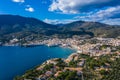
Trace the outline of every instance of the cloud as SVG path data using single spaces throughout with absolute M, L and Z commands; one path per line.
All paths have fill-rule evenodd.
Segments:
M 92 12 L 86 13 L 86 15 L 84 16 L 78 16 L 74 18 L 76 19 L 85 20 L 90 21 L 88 20 L 95 21 L 101 21 L 114 18 L 120 18 L 120 6 L 115 6 L 117 7 L 107 7 L 109 8 L 99 10 L 95 12 L 94 11 Z
M 25 9 L 26 11 L 30 12 L 34 12 L 35 11 L 34 8 L 29 5 L 27 5 Z
M 85 13 L 80 16 L 76 16 L 71 19 L 61 19 L 63 20 L 56 19 L 52 20 L 50 19 L 46 19 L 43 21 L 51 24 L 61 24 L 62 23 L 63 24 L 70 23 L 70 22 L 82 20 L 83 21 L 91 21 L 104 23 L 112 25 L 120 25 L 120 6 L 117 6 L 113 7 L 109 7 L 95 11 L 90 11 L 92 12 Z
M 89 11 L 93 10 L 91 11 L 99 9 L 106 7 L 112 7 L 120 5 L 120 1 L 118 0 L 98 0 L 100 1 L 96 0 L 52 0 L 52 4 L 50 5 L 48 10 L 50 11 L 61 12 L 67 14 L 74 14 L 86 12 L 91 12 Z
M 112 25 L 120 25 L 120 18 L 115 18 L 117 19 L 111 19 L 103 20 L 102 23 L 104 23 Z
M 55 19 L 51 20 L 53 19 L 47 19 L 47 18 L 43 21 L 50 24 L 65 24 L 70 23 L 75 21 L 77 20 L 71 19 L 62 19 L 64 20 Z
M 120 10 L 120 6 L 115 6 L 117 7 L 110 7 L 106 9 L 98 11 L 98 12 L 92 15 L 93 18 L 100 19 L 104 19 L 113 18 L 118 17 L 116 18 L 120 17 Z M 117 16 L 118 14 L 119 16 Z
M 24 3 L 26 1 L 24 0 L 12 0 L 13 2 L 20 3 Z

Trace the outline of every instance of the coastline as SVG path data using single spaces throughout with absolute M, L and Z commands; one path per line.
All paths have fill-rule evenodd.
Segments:
M 74 54 L 75 54 L 79 51 L 78 50 L 72 47 L 68 46 L 63 46 L 59 45 L 55 46 L 53 45 L 49 46 L 45 44 L 41 45 L 33 45 L 25 46 L 13 45 L 5 45 L 0 47 L 22 47 L 20 48 L 24 47 L 22 48 L 28 48 L 41 46 L 46 46 L 50 48 L 52 47 L 56 47 L 67 48 L 73 50 L 74 52 L 69 55 L 65 58 L 61 58 L 61 59 L 66 60 L 66 59 Z M 57 58 L 53 58 L 49 59 L 44 62 L 43 61 L 41 65 L 45 63 L 47 61 L 55 59 L 59 59 Z
M 32 66 L 33 67 L 31 67 L 26 69 L 24 71 L 23 70 L 21 74 L 21 71 L 19 75 L 19 69 L 18 71 L 16 70 L 18 72 L 15 76 L 24 74 L 26 71 L 32 69 L 38 65 L 40 65 L 44 63 L 46 61 L 50 59 L 52 59 L 57 57 L 60 58 L 58 57 L 63 58 L 65 57 L 66 59 L 72 52 L 73 54 L 73 51 L 69 49 L 65 48 L 67 49 L 65 49 L 58 47 L 54 48 L 54 47 L 50 49 L 49 47 L 45 46 L 38 46 L 34 48 L 21 48 L 19 45 L 17 48 L 12 46 L 13 47 L 5 47 L 1 48 L 3 47 L 0 48 L 5 50 L 3 53 L 6 52 L 8 53 L 15 52 L 15 55 L 22 55 L 23 58 L 24 56 L 23 57 L 24 54 L 25 49 L 26 50 L 30 52 L 30 55 L 30 56 L 32 56 L 27 58 L 30 58 L 28 60 L 30 60 L 28 61 L 34 64 L 36 65 L 34 65 L 31 64 L 29 65 Z M 41 49 L 42 51 L 44 47 L 44 50 L 47 50 L 45 51 L 43 51 L 43 53 L 47 51 L 47 52 L 53 52 L 54 53 L 54 52 L 56 53 L 55 54 L 49 53 L 45 53 L 47 54 L 43 57 L 39 56 L 41 55 L 35 57 L 36 56 L 35 55 L 40 54 L 40 51 L 43 56 L 44 54 L 43 55 Z M 31 62 L 32 58 L 31 60 L 31 57 L 34 57 L 35 58 L 39 58 L 37 59 L 39 60 L 34 63 L 33 62 L 34 62 L 34 59 L 33 60 L 32 62 Z M 36 52 L 33 54 L 32 52 L 33 50 L 37 50 L 37 54 Z M 9 48 L 11 51 L 5 51 Z M 16 51 L 20 50 L 22 51 L 18 52 Z M 55 51 L 57 51 L 60 50 L 59 52 L 56 52 Z M 20 52 L 22 52 L 23 54 L 20 54 Z M 29 55 L 29 54 L 26 53 L 25 54 L 26 57 L 26 54 Z M 45 59 L 42 58 L 46 57 Z M 48 50 L 45 49 L 49 48 L 48 49 Z M 50 57 L 48 58 L 47 59 L 48 56 Z M 24 60 L 24 58 L 21 59 Z M 17 61 L 16 59 L 15 63 Z M 48 55 L 52 55 L 50 56 Z M 11 78 L 10 80 L 12 80 Z
M 44 46 L 51 47 L 55 47 L 68 48 L 74 50 L 75 50 L 77 49 L 72 47 L 72 46 L 60 44 L 54 45 L 55 44 L 48 45 L 50 44 L 26 44 L 28 45 L 24 44 L 23 45 L 13 44 L 6 44 L 8 45 L 4 44 L 2 45 L 0 45 L 0 47 L 5 47 L 3 46 L 10 47 L 8 46 L 13 47 L 24 47 L 28 48 L 31 47 Z
M 29 43 L 31 42 L 26 43 L 21 46 L 22 45 L 14 45 L 16 44 L 8 45 L 3 45 L 6 46 L 13 46 L 28 47 L 28 48 L 31 47 L 42 46 L 53 47 L 57 47 L 68 48 L 76 51 L 74 52 L 73 52 L 65 58 L 55 58 L 47 59 L 47 60 L 42 62 L 42 64 L 41 62 L 39 66 L 41 69 L 41 66 L 46 65 L 48 63 L 55 63 L 54 60 L 57 59 L 61 59 L 66 63 L 68 63 L 75 58 L 75 59 L 79 59 L 78 58 L 81 53 L 86 54 L 90 56 L 98 56 L 110 54 L 114 53 L 112 51 L 115 47 L 117 50 L 116 46 L 119 46 L 120 45 L 120 41 L 119 39 L 103 38 L 94 38 L 97 39 L 97 42 L 93 43 L 91 43 L 92 41 L 93 39 L 84 40 L 78 39 L 79 40 L 73 39 L 58 39 L 48 40 L 40 42 L 38 41 L 33 42 Z M 84 63 L 84 60 L 82 60 L 83 62 L 79 64 L 83 65 L 81 64 Z M 32 68 L 32 69 L 36 68 L 36 66 Z M 113 47 L 114 47 L 114 48 L 110 48 Z M 90 40 L 91 42 L 89 42 Z M 38 68 L 38 65 L 37 66 Z
M 72 47 L 68 46 L 67 47 L 59 45 L 60 46 L 55 46 L 53 45 L 49 46 L 45 44 L 41 45 L 29 45 L 25 46 L 15 45 L 4 45 L 0 46 L 1 47 L 21 47 L 26 48 L 35 47 L 42 46 L 46 46 L 50 48 L 52 47 L 56 47 L 67 48 L 73 50 L 74 52 L 70 54 L 67 58 L 72 55 L 72 54 L 76 54 L 78 50 Z M 62 58 L 65 59 L 66 59 L 66 58 Z M 47 59 L 50 60 L 51 60 L 51 59 Z M 53 59 L 55 58 L 51 58 Z M 43 63 L 44 63 L 44 62 L 43 61 Z
M 2 45 L 5 46 L 16 46 L 28 48 L 30 47 L 45 46 L 50 47 L 48 48 L 55 47 L 68 48 L 72 50 L 76 50 L 74 52 L 70 52 L 72 53 L 70 54 L 65 57 L 58 58 L 54 57 L 52 57 L 41 62 L 40 65 L 38 62 L 38 65 L 37 65 L 32 68 L 26 70 L 26 71 L 40 69 L 41 71 L 43 67 L 52 63 L 55 64 L 56 64 L 56 59 L 61 59 L 64 63 L 69 64 L 72 60 L 76 60 L 74 61 L 78 60 L 80 54 L 81 55 L 82 53 L 86 55 L 86 54 L 90 56 L 90 57 L 95 56 L 99 57 L 100 56 L 114 53 L 112 52 L 115 47 L 117 49 L 116 45 L 117 46 L 119 46 L 120 44 L 120 40 L 118 39 L 101 38 L 100 39 L 98 38 L 96 43 L 91 43 L 86 41 L 88 40 L 84 40 L 68 39 L 64 40 L 58 39 L 60 40 L 55 41 L 56 39 L 51 40 L 47 40 L 42 42 L 37 41 L 35 44 L 34 42 L 30 43 L 29 42 L 24 44 L 25 45 L 20 46 L 22 45 L 14 45 L 16 44 L 8 45 Z M 78 65 L 79 63 L 79 66 L 83 65 L 84 62 L 85 64 L 84 59 L 79 60 L 82 61 L 76 64 Z M 71 68 L 67 68 L 67 67 L 66 65 L 65 69 L 73 69 Z M 24 76 L 24 72 L 23 75 L 20 76 Z M 88 41 L 90 41 L 89 38 Z M 114 48 L 111 48 L 112 47 Z M 58 52 L 59 54 L 59 51 Z

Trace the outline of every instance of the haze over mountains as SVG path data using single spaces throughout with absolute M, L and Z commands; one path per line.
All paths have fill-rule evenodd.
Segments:
M 38 38 L 45 36 L 55 36 L 63 38 L 66 37 L 72 37 L 74 35 L 88 35 L 92 37 L 96 36 L 99 37 L 116 37 L 120 36 L 119 30 L 120 32 L 120 26 L 116 26 L 104 24 L 96 22 L 92 22 L 78 21 L 67 24 L 57 25 L 48 24 L 41 21 L 37 19 L 33 18 L 24 17 L 16 15 L 0 15 L 0 38 L 1 42 L 3 40 L 9 40 L 13 38 L 14 37 L 19 38 L 23 38 L 27 36 L 32 36 L 30 35 L 38 36 L 38 33 L 40 37 Z

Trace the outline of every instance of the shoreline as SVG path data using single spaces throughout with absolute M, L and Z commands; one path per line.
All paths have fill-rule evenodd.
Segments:
M 0 46 L 1 47 L 19 47 L 23 48 L 21 47 L 26 48 L 30 48 L 34 47 L 45 46 L 50 48 L 55 47 L 67 48 L 73 50 L 74 52 L 70 54 L 67 58 L 71 55 L 75 53 L 77 53 L 78 50 L 74 48 L 70 47 L 58 46 L 49 46 L 45 44 L 41 45 L 35 45 L 25 46 L 13 45 L 4 45 Z M 52 59 L 54 59 L 53 57 Z
M 2 45 L 5 46 L 10 46 L 14 47 L 15 46 L 28 48 L 40 46 L 46 46 L 50 48 L 53 47 L 69 48 L 70 49 L 75 51 L 73 52 L 72 52 L 68 55 L 65 57 L 65 56 L 61 58 L 55 58 L 57 57 L 47 59 L 44 61 L 40 63 L 32 68 L 30 69 L 34 69 L 34 68 L 43 66 L 47 64 L 48 63 L 54 62 L 54 59 L 62 59 L 65 63 L 69 63 L 74 57 L 75 55 L 76 59 L 75 57 L 76 60 L 80 54 L 85 53 L 83 54 L 88 54 L 90 56 L 99 56 L 107 54 L 110 54 L 114 52 L 110 52 L 114 49 L 110 47 L 110 46 L 115 47 L 114 48 L 117 46 L 120 46 L 120 42 L 119 44 L 120 40 L 118 39 L 111 39 L 113 40 L 109 39 L 98 39 L 99 41 L 94 44 L 87 42 L 84 44 L 82 44 L 80 43 L 84 41 L 82 41 L 76 40 L 78 41 L 74 40 L 70 40 L 72 41 L 70 43 L 69 40 L 67 40 L 64 42 L 65 41 L 59 42 L 55 42 L 55 40 L 54 40 L 51 42 L 50 43 L 51 40 L 41 43 L 35 44 L 37 43 L 26 43 L 22 45 L 14 45 L 16 44 L 8 45 Z M 107 47 L 104 45 L 111 45 L 109 46 Z M 105 47 L 107 48 L 104 48 Z
M 77 50 L 78 49 L 71 47 L 73 46 L 69 46 L 57 45 L 52 45 L 44 44 L 32 45 L 31 44 L 27 45 L 18 45 L 12 44 L 14 45 L 0 45 L 0 47 L 27 47 L 25 48 L 33 47 L 44 46 L 51 47 L 55 47 L 68 48 L 73 50 Z
M 52 59 L 56 58 L 57 56 L 56 57 L 52 57 L 47 59 L 44 61 L 41 60 L 40 63 L 36 63 L 38 64 L 33 66 L 33 67 L 26 69 L 25 70 L 22 74 L 17 74 L 14 76 L 21 75 L 22 75 L 27 71 L 34 68 L 39 65 L 39 66 L 43 64 L 45 62 Z M 64 56 L 60 58 L 67 58 L 68 56 L 74 52 L 70 50 L 70 52 L 69 51 L 69 49 L 65 50 L 65 51 L 69 52 L 68 53 L 66 53 L 63 55 Z M 41 46 L 36 46 L 38 47 L 37 51 L 38 50 L 39 53 L 39 47 Z M 11 46 L 14 47 L 16 46 Z M 18 47 L 20 47 L 19 45 Z M 30 47 L 29 49 L 31 49 Z M 50 53 L 49 55 L 51 55 Z M 53 53 L 52 55 L 54 55 Z M 44 44 L 44 46 L 45 46 L 45 45 Z M 46 47 L 47 47 L 47 46 L 46 45 Z M 22 48 L 21 47 L 21 49 L 22 49 Z M 26 47 L 26 49 L 27 49 L 27 48 Z M 53 47 L 53 49 L 54 49 L 54 48 Z M 14 50 L 14 49 L 13 48 L 13 50 Z M 57 53 L 57 52 L 56 51 L 56 53 Z M 69 53 L 70 53 L 70 54 L 68 54 Z M 29 55 L 29 54 L 28 53 L 28 55 Z M 34 54 L 33 53 L 33 55 L 34 55 Z M 47 57 L 47 56 L 46 55 L 46 57 Z M 59 59 L 59 56 L 58 57 Z M 28 64 L 28 66 L 29 66 L 29 65 Z M 18 70 L 18 72 L 19 72 L 19 71 Z
M 72 55 L 73 54 L 75 54 L 79 51 L 77 49 L 70 47 L 57 46 L 50 46 L 43 44 L 44 45 L 39 45 L 29 46 L 25 47 L 27 46 L 21 46 L 15 45 L 17 46 L 13 45 L 15 46 L 7 45 L 8 46 L 4 45 L 6 46 L 0 46 L 1 47 L 15 47 L 28 48 L 37 47 L 41 46 L 45 46 L 50 48 L 55 47 L 67 48 L 74 51 L 75 52 L 73 52 L 65 58 L 60 58 L 62 59 L 66 59 Z M 47 60 L 44 62 L 51 60 L 51 59 L 55 59 L 56 58 L 52 58 Z M 43 61 L 42 65 L 44 63 Z

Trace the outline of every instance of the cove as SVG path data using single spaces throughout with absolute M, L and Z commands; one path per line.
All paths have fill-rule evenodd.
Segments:
M 15 46 L 13 47 L 0 47 L 0 80 L 13 80 L 13 79 L 15 76 L 24 74 L 26 70 L 28 70 L 35 67 L 35 66 L 39 65 L 45 61 L 52 58 L 64 58 L 68 57 L 71 53 L 75 52 L 75 50 L 72 50 L 68 48 L 54 47 L 40 46 L 34 47 L 30 47 L 28 48 Z

